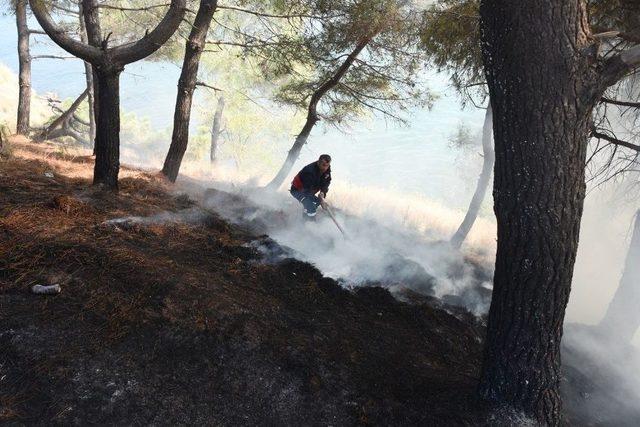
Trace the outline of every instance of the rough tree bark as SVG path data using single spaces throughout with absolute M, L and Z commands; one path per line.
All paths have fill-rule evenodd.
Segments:
M 94 168 L 94 184 L 99 183 L 105 184 L 109 188 L 117 188 L 117 179 L 119 168 L 119 136 L 120 122 L 119 99 L 119 77 L 124 68 L 115 66 L 108 67 L 97 65 L 98 89 L 100 95 L 98 99 L 98 107 L 100 112 L 98 116 L 95 152 L 96 160 Z
M 29 31 L 27 21 L 27 0 L 17 0 L 15 4 L 16 20 L 18 36 L 19 77 L 19 95 L 17 112 L 16 133 L 23 135 L 27 135 L 29 131 L 30 125 L 31 84 L 31 58 L 29 46 Z
M 627 255 L 625 263 L 624 271 L 617 290 L 609 306 L 606 313 L 599 326 L 608 336 L 613 338 L 617 341 L 625 343 L 629 343 L 632 339 L 640 326 L 640 213 L 640 209 L 635 215 L 634 229 Z
M 213 162 L 216 160 L 217 150 L 221 129 L 222 116 L 224 108 L 224 97 L 220 95 L 217 105 L 212 125 L 211 134 L 210 157 L 210 161 Z
M 274 190 L 278 188 L 283 182 L 298 158 L 302 148 L 306 142 L 313 128 L 319 119 L 317 112 L 317 108 L 318 104 L 324 95 L 336 86 L 347 72 L 359 54 L 367 45 L 372 40 L 373 36 L 364 38 L 359 41 L 354 49 L 332 76 L 319 86 L 312 95 L 309 103 L 306 121 L 300 133 L 297 137 L 292 147 L 289 151 L 283 166 L 272 180 L 266 187 Z
M 95 0 L 83 0 L 82 4 L 89 44 L 71 38 L 52 20 L 41 0 L 30 0 L 31 9 L 45 32 L 61 47 L 68 52 L 92 64 L 94 72 L 94 83 L 97 87 L 95 94 L 97 99 L 96 118 L 97 125 L 95 147 L 96 156 L 93 183 L 103 185 L 109 189 L 117 190 L 119 167 L 119 136 L 120 128 L 119 105 L 119 77 L 125 65 L 142 59 L 153 53 L 168 40 L 178 27 L 186 10 L 186 0 L 172 0 L 167 12 L 154 29 L 137 41 L 114 47 L 108 47 L 108 37 L 100 42 L 98 48 L 96 41 L 100 37 L 97 19 L 98 15 Z
M 628 16 L 624 17 L 625 21 L 629 22 L 631 28 L 640 29 L 640 3 L 636 0 L 621 0 L 620 3 L 622 10 L 624 10 Z
M 201 0 L 189 37 L 186 43 L 185 52 L 181 74 L 179 79 L 174 118 L 173 130 L 171 143 L 161 172 L 172 182 L 176 180 L 182 160 L 188 144 L 190 115 L 194 90 L 196 86 L 200 58 L 205 45 L 207 35 L 212 18 L 217 6 L 217 0 Z
M 493 111 L 496 158 L 494 185 L 494 205 L 498 228 L 498 239 L 493 296 L 488 321 L 486 345 L 479 391 L 484 398 L 500 404 L 507 404 L 535 418 L 540 424 L 557 425 L 561 417 L 561 402 L 558 389 L 560 376 L 560 343 L 565 310 L 570 290 L 585 192 L 584 174 L 586 149 L 593 108 L 607 86 L 615 83 L 640 62 L 640 48 L 635 47 L 609 60 L 599 59 L 597 45 L 590 33 L 585 3 L 581 0 L 540 0 L 533 2 L 514 2 L 510 0 L 482 0 L 480 9 L 483 58 Z
M 483 157 L 483 164 L 481 173 L 478 179 L 477 186 L 466 214 L 456 233 L 452 236 L 450 243 L 454 248 L 459 249 L 466 238 L 476 219 L 486 194 L 495 160 L 495 155 L 492 138 L 493 133 L 492 122 L 493 118 L 491 104 L 489 103 L 486 111 L 482 135 Z

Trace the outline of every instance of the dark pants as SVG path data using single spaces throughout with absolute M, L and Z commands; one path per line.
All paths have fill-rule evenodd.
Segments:
M 304 210 L 303 216 L 307 219 L 313 219 L 316 215 L 318 206 L 320 205 L 320 199 L 313 194 L 308 192 L 291 189 L 290 191 L 291 195 L 301 203 L 303 204 Z

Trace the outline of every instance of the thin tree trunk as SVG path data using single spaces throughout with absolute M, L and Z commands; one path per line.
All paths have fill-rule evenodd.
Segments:
M 96 123 L 94 111 L 94 99 L 93 66 L 88 62 L 83 60 L 85 71 L 86 86 L 89 90 L 88 95 L 89 125 L 89 140 L 91 141 L 92 149 L 95 145 Z M 79 6 L 80 10 L 79 17 L 80 37 L 82 42 L 87 43 L 89 42 L 86 28 L 82 3 L 81 1 Z
M 210 157 L 210 161 L 213 162 L 216 160 L 217 149 L 219 140 L 223 112 L 225 103 L 224 102 L 224 97 L 220 95 L 214 116 L 211 133 Z
M 302 148 L 306 142 L 313 128 L 319 119 L 317 112 L 317 108 L 318 104 L 324 95 L 336 86 L 347 72 L 357 57 L 372 39 L 375 35 L 364 38 L 360 41 L 333 75 L 322 84 L 312 95 L 309 104 L 307 118 L 302 130 L 296 139 L 285 160 L 284 164 L 276 175 L 266 187 L 274 190 L 280 187 L 298 158 Z
M 163 166 L 162 172 L 172 183 L 176 180 L 182 160 L 188 144 L 190 115 L 193 95 L 196 86 L 199 63 L 210 24 L 217 5 L 217 0 L 201 0 L 186 46 L 181 75 L 179 80 L 174 117 L 173 131 L 171 144 Z
M 585 193 L 584 175 L 586 150 L 593 107 L 598 96 L 599 76 L 596 69 L 595 49 L 591 49 L 585 3 L 575 0 L 520 2 L 508 0 L 483 0 L 480 7 L 483 55 L 493 111 L 496 159 L 494 185 L 494 197 L 498 236 L 493 296 L 488 319 L 485 354 L 479 392 L 485 399 L 502 404 L 509 404 L 545 425 L 558 425 L 561 417 L 560 380 L 560 345 L 565 310 L 570 291 Z
M 88 44 L 95 47 L 100 47 L 102 43 L 101 26 L 96 0 L 84 0 L 80 2 L 80 10 L 81 14 L 80 18 L 81 24 L 84 28 Z M 99 122 L 99 88 L 97 71 L 95 66 L 91 65 L 87 66 L 88 63 L 85 60 L 85 73 L 87 85 L 91 84 L 93 89 L 90 99 L 93 115 L 92 119 L 95 125 Z M 93 150 L 93 154 L 96 155 L 97 131 L 94 127 L 92 132 Z M 90 67 L 91 74 L 87 73 Z
M 7 153 L 4 153 L 4 145 L 6 141 L 5 140 L 5 130 L 4 125 L 1 125 L 0 123 L 0 157 L 1 157 Z
M 19 76 L 19 94 L 17 114 L 16 133 L 23 135 L 27 135 L 30 127 L 31 78 L 31 59 L 29 47 L 29 31 L 27 21 L 27 14 L 26 10 L 27 0 L 16 0 L 16 19 L 18 35 Z
M 318 120 L 314 107 L 313 112 L 309 111 L 305 124 L 301 132 L 297 137 L 291 149 L 290 149 L 283 165 L 277 174 L 267 186 L 267 188 L 276 189 L 280 186 L 290 172 L 293 166 L 298 158 L 302 148 L 307 141 L 311 131 L 317 122 Z
M 70 119 L 84 99 L 87 97 L 89 89 L 85 89 L 82 94 L 77 97 L 69 108 L 65 111 L 57 118 L 39 135 L 39 139 L 47 139 L 50 137 L 50 133 L 55 129 L 59 127 Z
M 631 341 L 640 326 L 640 209 L 635 215 L 634 229 L 626 259 L 623 274 L 618 288 L 608 308 L 606 313 L 599 326 L 610 337 L 612 337 L 621 342 L 626 343 Z
M 101 184 L 110 189 L 117 189 L 118 185 L 119 161 L 119 142 L 120 122 L 119 99 L 119 78 L 122 68 L 97 67 L 99 90 L 98 107 L 100 112 L 98 116 L 97 131 L 95 148 L 94 185 Z
M 493 148 L 492 133 L 493 133 L 492 122 L 493 118 L 491 104 L 489 103 L 486 111 L 482 137 L 483 153 L 483 163 L 482 170 L 477 183 L 477 186 L 464 219 L 456 232 L 451 239 L 450 244 L 455 248 L 459 249 L 466 238 L 476 219 L 486 194 L 495 160 L 495 153 Z
M 91 142 L 91 148 L 93 149 L 95 145 L 96 129 L 96 123 L 95 106 L 96 104 L 94 94 L 94 77 L 93 68 L 90 63 L 84 61 L 85 67 L 85 73 L 86 85 L 89 90 L 88 97 L 89 123 L 89 139 Z

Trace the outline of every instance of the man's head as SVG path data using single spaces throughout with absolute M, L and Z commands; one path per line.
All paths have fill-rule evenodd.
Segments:
M 326 172 L 329 168 L 330 167 L 331 159 L 330 155 L 326 154 L 321 154 L 317 162 L 318 166 L 322 173 Z

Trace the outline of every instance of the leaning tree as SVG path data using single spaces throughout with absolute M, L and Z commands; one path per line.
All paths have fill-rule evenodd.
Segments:
M 338 124 L 368 111 L 400 121 L 398 112 L 415 105 L 423 105 L 431 100 L 417 76 L 424 59 L 423 52 L 418 48 L 420 15 L 412 2 L 404 0 L 386 1 L 377 0 L 332 2 L 318 0 L 283 2 L 286 7 L 296 6 L 307 11 L 308 19 L 302 21 L 298 40 L 287 40 L 284 47 L 275 44 L 263 54 L 266 59 L 277 58 L 277 61 L 266 61 L 264 69 L 276 79 L 284 80 L 276 99 L 305 111 L 306 120 L 279 171 L 266 187 L 273 189 L 278 188 L 289 173 L 315 126 L 321 119 L 330 124 Z
M 601 54 L 601 37 L 593 36 L 587 17 L 587 4 L 581 0 L 539 0 L 527 2 L 515 2 L 507 0 L 482 0 L 480 5 L 482 50 L 486 76 L 494 114 L 494 130 L 496 157 L 494 185 L 494 206 L 498 228 L 498 239 L 493 296 L 488 319 L 487 336 L 480 386 L 480 395 L 491 401 L 508 404 L 535 418 L 541 424 L 557 425 L 561 422 L 560 375 L 560 346 L 565 310 L 570 291 L 585 193 L 585 163 L 594 107 L 605 91 L 640 65 L 640 44 L 603 58 Z
M 215 0 L 202 0 L 190 27 L 182 59 L 182 69 L 178 84 L 171 143 L 161 171 L 170 181 L 175 182 L 189 142 L 189 128 L 194 92 L 199 85 L 213 90 L 217 94 L 221 90 L 199 79 L 200 64 L 204 53 L 216 53 L 207 58 L 207 65 L 211 65 L 212 60 L 218 63 L 215 67 L 215 78 L 229 83 L 228 74 L 233 74 L 233 80 L 242 79 L 245 86 L 255 83 L 254 79 L 244 80 L 248 75 L 241 69 L 249 67 L 260 57 L 263 48 L 274 45 L 273 38 L 287 39 L 287 32 L 292 32 L 301 17 L 293 11 L 282 14 L 270 14 L 271 5 L 262 1 L 242 2 L 241 6 L 222 6 L 223 14 L 214 15 L 218 7 Z M 211 132 L 210 158 L 212 162 L 215 158 L 225 100 L 221 95 L 217 101 Z M 177 43 L 171 43 L 159 56 L 173 61 L 177 60 Z M 229 72 L 224 71 L 231 63 L 233 70 Z M 210 30 L 212 20 L 216 20 L 216 26 Z M 264 89 L 263 84 L 258 84 L 259 89 Z M 240 64 L 238 58 L 243 58 Z
M 147 32 L 140 40 L 112 47 L 108 46 L 111 33 L 102 39 L 95 26 L 98 13 L 96 0 L 82 0 L 82 6 L 89 43 L 84 43 L 71 37 L 53 21 L 47 9 L 45 1 L 39 0 L 30 0 L 31 9 L 45 32 L 61 47 L 68 52 L 92 64 L 96 79 L 97 119 L 95 147 L 96 160 L 94 170 L 94 184 L 101 184 L 110 189 L 117 189 L 119 166 L 119 142 L 120 122 L 119 99 L 119 76 L 127 64 L 140 60 L 152 54 L 166 42 L 178 27 L 186 11 L 186 0 L 172 0 L 165 15 L 153 30 Z M 95 45 L 97 39 L 100 39 L 100 47 Z
M 189 137 L 189 126 L 193 96 L 197 83 L 200 58 L 205 47 L 207 34 L 217 5 L 217 0 L 201 0 L 186 44 L 182 69 L 178 84 L 178 89 L 175 108 L 171 143 L 161 172 L 172 182 L 176 180 L 183 157 L 186 151 Z
M 630 343 L 640 327 L 640 311 L 637 304 L 640 300 L 640 210 L 635 214 L 633 231 L 626 259 L 622 276 L 617 290 L 604 316 L 599 325 L 599 327 L 605 336 L 609 339 L 623 343 Z
M 424 25 L 421 31 L 421 46 L 426 53 L 429 61 L 438 71 L 449 73 L 452 85 L 461 97 L 463 106 L 469 103 L 477 106 L 485 101 L 488 97 L 484 75 L 480 47 L 478 0 L 439 0 L 424 11 Z M 482 133 L 483 163 L 476 187 L 463 221 L 450 239 L 451 246 L 457 249 L 461 247 L 476 220 L 488 189 L 494 164 L 492 116 L 491 103 L 487 103 Z

